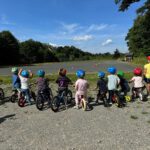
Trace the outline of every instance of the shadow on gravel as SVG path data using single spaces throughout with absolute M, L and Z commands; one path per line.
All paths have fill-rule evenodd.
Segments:
M 15 115 L 16 114 L 10 114 L 12 115 L 7 115 L 3 117 L 0 117 L 0 124 L 8 119 L 12 119 Z
M 0 100 L 0 105 L 2 105 L 6 103 L 6 102 L 10 102 L 10 97 L 5 97 L 4 99 Z

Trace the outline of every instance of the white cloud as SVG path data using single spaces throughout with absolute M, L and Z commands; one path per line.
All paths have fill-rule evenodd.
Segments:
M 0 24 L 7 25 L 15 25 L 15 23 L 8 21 L 8 19 L 6 15 L 1 15 L 0 18 Z
M 76 36 L 72 39 L 75 41 L 87 41 L 93 39 L 92 35 L 84 35 L 82 36 Z
M 93 24 L 89 26 L 87 30 L 87 32 L 95 31 L 99 31 L 104 29 L 109 26 L 107 24 L 103 24 L 97 25 Z
M 68 33 L 72 33 L 76 31 L 78 29 L 79 25 L 75 23 L 71 24 L 61 23 L 63 27 L 63 29 L 67 31 Z M 64 33 L 66 33 L 65 31 Z
M 49 46 L 50 45 L 54 47 L 59 47 L 64 45 L 61 45 L 49 42 Z
M 105 46 L 111 44 L 113 42 L 112 39 L 107 39 L 106 41 L 102 43 L 102 46 Z

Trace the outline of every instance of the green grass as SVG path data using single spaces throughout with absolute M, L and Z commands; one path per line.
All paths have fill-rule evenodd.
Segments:
M 87 75 L 86 73 L 85 79 L 87 79 L 91 87 L 92 84 L 92 86 L 96 86 L 96 83 L 98 79 L 97 73 L 88 73 Z M 11 81 L 11 76 L 0 76 L 0 83 L 5 84 L 9 84 L 13 81 Z M 49 74 L 51 75 L 46 75 L 46 76 L 51 82 L 55 82 L 56 78 L 57 80 L 58 75 L 56 74 Z M 77 78 L 75 74 L 67 74 L 67 76 L 71 79 L 73 83 L 77 80 Z M 125 77 L 128 81 L 132 76 L 133 74 L 129 72 L 128 72 L 126 74 L 125 72 Z M 31 82 L 35 82 L 35 81 L 37 77 L 38 76 L 33 76 L 33 79 L 32 77 Z M 106 75 L 107 77 L 107 74 Z
M 132 63 L 139 66 L 140 67 L 144 67 L 144 66 L 147 62 L 147 60 L 145 56 L 143 56 L 139 57 L 141 56 L 137 57 L 134 58 Z

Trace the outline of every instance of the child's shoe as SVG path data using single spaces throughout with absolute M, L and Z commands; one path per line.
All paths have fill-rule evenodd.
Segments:
M 74 109 L 79 109 L 79 107 L 80 106 L 76 105 L 75 104 Z

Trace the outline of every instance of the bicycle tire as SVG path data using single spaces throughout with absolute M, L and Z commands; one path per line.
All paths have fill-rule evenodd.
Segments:
M 25 101 L 24 97 L 20 97 L 18 101 L 18 106 L 23 107 L 25 106 Z
M 82 108 L 85 112 L 87 108 L 87 103 L 85 99 L 83 97 L 81 100 L 81 101 Z
M 119 106 L 120 104 L 119 96 L 118 96 L 115 94 L 114 93 L 113 100 L 116 104 L 116 106 Z
M 43 110 L 44 105 L 44 101 L 41 95 L 38 95 L 36 99 L 36 105 L 37 109 L 41 111 L 42 110 Z
M 0 88 L 0 100 L 3 100 L 5 96 L 4 92 L 2 88 Z
M 67 92 L 67 103 L 70 103 L 68 104 L 72 103 L 72 92 L 73 91 L 69 90 Z
M 17 101 L 17 96 L 14 94 L 10 97 L 10 101 L 13 103 L 15 103 L 16 99 Z
M 57 96 L 55 96 L 51 102 L 51 107 L 52 111 L 57 112 L 59 109 L 60 102 L 59 101 L 59 97 Z

